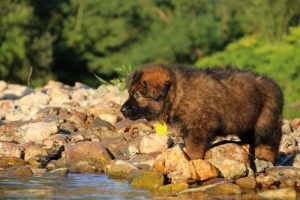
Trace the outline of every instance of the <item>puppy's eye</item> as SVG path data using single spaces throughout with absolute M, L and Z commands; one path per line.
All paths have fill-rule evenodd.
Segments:
M 135 92 L 137 93 L 133 93 L 135 94 L 133 95 L 135 99 L 137 99 L 143 96 L 142 95 L 140 92 Z

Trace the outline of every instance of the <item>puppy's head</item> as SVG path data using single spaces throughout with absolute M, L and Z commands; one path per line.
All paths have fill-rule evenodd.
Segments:
M 134 72 L 127 84 L 127 89 L 129 93 L 129 97 L 126 101 L 121 108 L 121 111 L 125 117 L 134 120 L 144 118 L 148 120 L 159 119 L 163 113 L 165 108 L 168 103 L 168 97 L 170 89 L 172 86 L 174 78 L 173 72 L 169 69 L 163 66 L 159 65 L 152 65 L 145 68 L 139 71 Z

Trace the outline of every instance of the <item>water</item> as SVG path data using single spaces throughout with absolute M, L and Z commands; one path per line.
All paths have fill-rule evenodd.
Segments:
M 148 199 L 153 199 L 152 195 L 148 192 L 143 190 L 132 189 L 126 180 L 116 180 L 110 179 L 104 174 L 99 175 L 87 174 L 69 174 L 64 177 L 59 176 L 29 177 L 0 177 L 0 198 L 3 199 L 118 199 L 122 200 L 131 199 L 141 200 Z

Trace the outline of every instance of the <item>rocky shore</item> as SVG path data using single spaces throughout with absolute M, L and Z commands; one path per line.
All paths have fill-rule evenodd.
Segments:
M 128 95 L 126 91 L 120 91 L 119 86 L 103 85 L 96 89 L 87 86 L 81 83 L 77 83 L 73 86 L 65 85 L 59 82 L 51 81 L 46 85 L 35 89 L 26 86 L 10 84 L 0 80 L 0 176 L 45 176 L 51 174 L 63 176 L 69 173 L 106 173 L 112 177 L 128 179 L 132 187 L 151 190 L 156 197 L 189 198 L 203 198 L 208 199 L 228 197 L 235 199 L 297 199 L 297 191 L 300 186 L 300 145 L 300 119 L 284 120 L 282 127 L 283 135 L 276 165 L 262 160 L 253 159 L 249 152 L 249 145 L 240 144 L 238 138 L 234 137 L 219 138 L 212 142 L 212 147 L 207 151 L 203 160 L 188 160 L 184 153 L 184 145 L 176 130 L 169 126 L 167 134 L 162 136 L 155 131 L 155 122 L 148 122 L 143 120 L 133 121 L 124 119 L 119 110 Z

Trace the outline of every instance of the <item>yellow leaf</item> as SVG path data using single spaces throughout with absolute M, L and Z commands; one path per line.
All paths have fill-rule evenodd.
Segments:
M 167 134 L 167 127 L 166 123 L 159 123 L 155 124 L 156 135 L 157 133 L 159 136 L 163 136 Z

